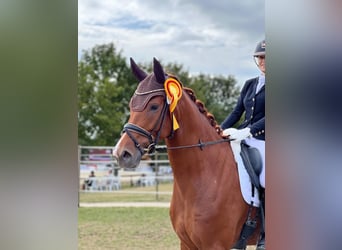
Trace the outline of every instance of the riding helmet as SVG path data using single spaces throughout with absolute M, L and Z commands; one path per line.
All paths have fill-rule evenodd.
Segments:
M 265 49 L 266 45 L 265 40 L 262 40 L 262 41 L 258 43 L 255 49 L 253 57 L 254 56 L 265 55 Z

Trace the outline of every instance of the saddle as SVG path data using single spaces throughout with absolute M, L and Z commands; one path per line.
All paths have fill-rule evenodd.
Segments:
M 252 147 L 246 144 L 245 140 L 241 141 L 241 149 L 240 154 L 247 172 L 251 179 L 252 184 L 259 190 L 260 189 L 260 185 L 259 176 L 262 170 L 262 159 L 260 154 L 257 148 Z

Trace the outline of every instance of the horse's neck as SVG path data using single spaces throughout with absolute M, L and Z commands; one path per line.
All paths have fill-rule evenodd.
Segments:
M 180 126 L 172 139 L 166 139 L 166 143 L 169 148 L 173 148 L 177 147 L 179 149 L 169 149 L 168 152 L 170 162 L 172 166 L 175 178 L 191 178 L 195 176 L 197 177 L 208 175 L 208 173 L 220 175 L 225 167 L 223 162 L 230 162 L 233 156 L 229 153 L 230 147 L 225 143 L 220 143 L 213 145 L 205 145 L 202 149 L 198 146 L 180 149 L 179 147 L 185 146 L 189 146 L 197 144 L 201 141 L 203 143 L 217 141 L 222 139 L 217 133 L 214 127 L 212 127 L 205 115 L 200 113 L 194 102 L 188 98 L 184 99 L 182 98 L 175 111 L 175 116 L 178 121 Z
M 215 129 L 209 122 L 208 118 L 198 110 L 198 108 L 194 102 L 185 94 L 184 94 L 175 110 L 174 115 L 179 123 L 179 129 L 176 130 L 173 138 L 165 141 L 170 145 L 179 146 L 186 144 L 196 144 L 200 140 L 216 140 L 220 139 L 220 137 L 215 130 Z

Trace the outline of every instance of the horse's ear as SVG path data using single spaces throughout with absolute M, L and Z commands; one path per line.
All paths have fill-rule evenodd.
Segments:
M 155 58 L 153 58 L 153 66 L 154 74 L 156 78 L 158 83 L 163 84 L 164 84 L 165 80 L 165 74 L 163 69 L 161 65 L 157 59 Z
M 134 75 L 137 79 L 137 80 L 141 81 L 147 77 L 147 73 L 146 73 L 141 69 L 139 67 L 131 57 L 130 60 L 131 69 Z

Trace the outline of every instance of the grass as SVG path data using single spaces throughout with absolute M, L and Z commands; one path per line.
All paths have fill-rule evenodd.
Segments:
M 79 208 L 78 226 L 79 232 L 78 250 L 104 250 L 115 249 L 136 250 L 153 249 L 174 250 L 179 249 L 179 241 L 173 229 L 170 221 L 168 208 Z
M 155 201 L 164 202 L 170 202 L 171 198 L 171 194 L 161 194 L 159 193 L 157 197 L 155 193 L 157 188 L 154 186 L 150 186 L 148 187 L 141 187 L 123 188 L 122 191 L 136 192 L 138 193 L 128 193 L 106 192 L 80 192 L 80 197 L 79 195 L 80 202 L 151 202 Z M 164 183 L 158 185 L 158 192 L 172 192 L 172 183 Z M 150 194 L 140 193 L 140 194 L 137 192 L 154 192 Z

